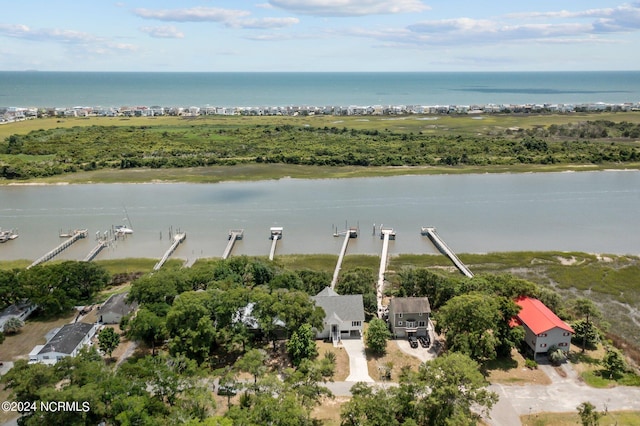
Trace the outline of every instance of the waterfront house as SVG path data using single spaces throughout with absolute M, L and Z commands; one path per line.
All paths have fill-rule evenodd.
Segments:
M 395 297 L 391 299 L 389 306 L 389 315 L 388 319 L 392 334 L 396 337 L 421 336 L 427 336 L 429 327 L 429 319 L 431 311 L 429 301 L 427 297 Z
M 121 319 L 125 316 L 133 312 L 137 307 L 137 303 L 127 303 L 127 299 L 128 293 L 115 294 L 109 297 L 99 309 L 98 314 L 99 322 L 103 324 L 119 324 Z
M 67 324 L 58 330 L 45 345 L 36 345 L 29 355 L 29 363 L 35 363 L 53 364 L 67 356 L 75 357 L 84 346 L 90 343 L 97 330 L 98 324 L 79 323 Z
M 322 291 L 315 296 L 311 297 L 315 304 L 323 309 L 325 313 L 322 330 L 317 330 L 316 337 L 319 339 L 327 339 L 332 342 L 337 343 L 343 339 L 361 339 L 364 320 L 364 308 L 362 295 L 340 295 L 330 288 L 326 286 Z
M 515 301 L 521 308 L 520 312 L 512 321 L 512 325 L 522 325 L 526 331 L 525 341 L 534 354 L 534 360 L 538 353 L 545 353 L 554 345 L 566 353 L 569 351 L 572 334 L 574 334 L 574 330 L 547 307 L 542 302 L 537 299 L 526 297 L 521 297 Z

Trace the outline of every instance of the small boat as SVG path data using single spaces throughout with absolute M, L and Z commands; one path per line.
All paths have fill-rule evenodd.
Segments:
M 14 229 L 8 230 L 4 230 L 4 231 L 0 229 L 0 243 L 4 243 L 8 241 L 16 239 L 19 235 L 18 235 L 17 231 L 13 230 Z
M 133 230 L 131 228 L 127 227 L 124 225 L 116 225 L 114 228 L 116 233 L 119 234 L 123 235 L 124 234 L 133 234 Z
M 124 207 L 123 207 L 125 215 L 125 218 L 123 218 L 123 222 L 126 223 L 122 225 L 116 225 L 114 228 L 115 233 L 119 235 L 126 235 L 133 234 L 133 231 L 128 213 Z M 126 225 L 125 224 L 129 224 L 128 226 Z

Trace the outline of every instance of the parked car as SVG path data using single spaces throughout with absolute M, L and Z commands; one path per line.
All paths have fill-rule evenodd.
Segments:
M 428 348 L 430 345 L 429 337 L 427 336 L 420 336 L 419 335 L 418 340 L 420 344 L 423 348 Z
M 409 343 L 412 348 L 417 348 L 419 344 L 417 338 L 414 336 L 409 336 L 408 339 Z
M 219 385 L 217 390 L 217 394 L 219 395 L 230 396 L 234 396 L 237 394 L 237 390 L 233 387 L 231 386 Z

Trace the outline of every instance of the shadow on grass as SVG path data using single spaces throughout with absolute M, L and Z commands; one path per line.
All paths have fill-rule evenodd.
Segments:
M 482 366 L 482 370 L 485 377 L 489 371 L 495 370 L 508 371 L 518 367 L 518 363 L 514 358 L 509 357 L 507 358 L 501 358 L 485 362 Z

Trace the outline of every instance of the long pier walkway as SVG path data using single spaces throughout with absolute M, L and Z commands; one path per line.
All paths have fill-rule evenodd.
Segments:
M 186 233 L 179 233 L 174 236 L 174 241 L 170 247 L 165 253 L 158 263 L 154 266 L 153 270 L 156 271 L 160 269 L 176 249 L 180 243 L 182 243 L 186 238 Z
M 352 238 L 357 238 L 358 233 L 356 228 L 351 228 L 344 232 L 344 240 L 334 272 L 330 287 L 333 291 L 337 282 L 342 263 L 347 249 L 349 240 Z M 335 236 L 339 236 L 340 234 L 336 232 Z
M 282 238 L 283 232 L 283 228 L 281 227 L 271 227 L 270 230 L 270 238 L 272 241 L 269 257 L 269 261 L 274 259 L 277 243 L 278 240 Z
M 462 274 L 470 278 L 472 278 L 474 275 L 460 260 L 457 256 L 447 245 L 440 237 L 437 232 L 435 228 L 431 227 L 423 227 L 420 234 L 428 236 L 431 241 L 438 250 L 449 258 L 459 270 Z
M 107 240 L 101 239 L 98 243 L 87 255 L 83 260 L 87 262 L 91 261 L 92 260 L 99 254 L 101 250 L 108 246 L 109 242 Z
M 238 229 L 234 230 L 230 230 L 229 232 L 229 236 L 228 237 L 229 241 L 222 256 L 222 259 L 227 259 L 230 255 L 235 244 L 236 240 L 240 240 L 243 238 L 244 230 L 245 229 Z
M 383 245 L 381 255 L 377 286 L 377 297 L 378 317 L 381 318 L 384 316 L 386 308 L 382 302 L 383 297 L 384 281 L 388 258 L 388 248 L 390 240 L 395 240 L 395 233 L 393 229 L 385 228 L 381 228 L 381 239 L 383 239 Z
M 87 237 L 88 233 L 88 229 L 83 229 L 81 230 L 76 230 L 62 243 L 36 260 L 30 265 L 26 268 L 28 269 L 39 264 L 50 260 L 56 256 L 70 246 L 79 239 Z

